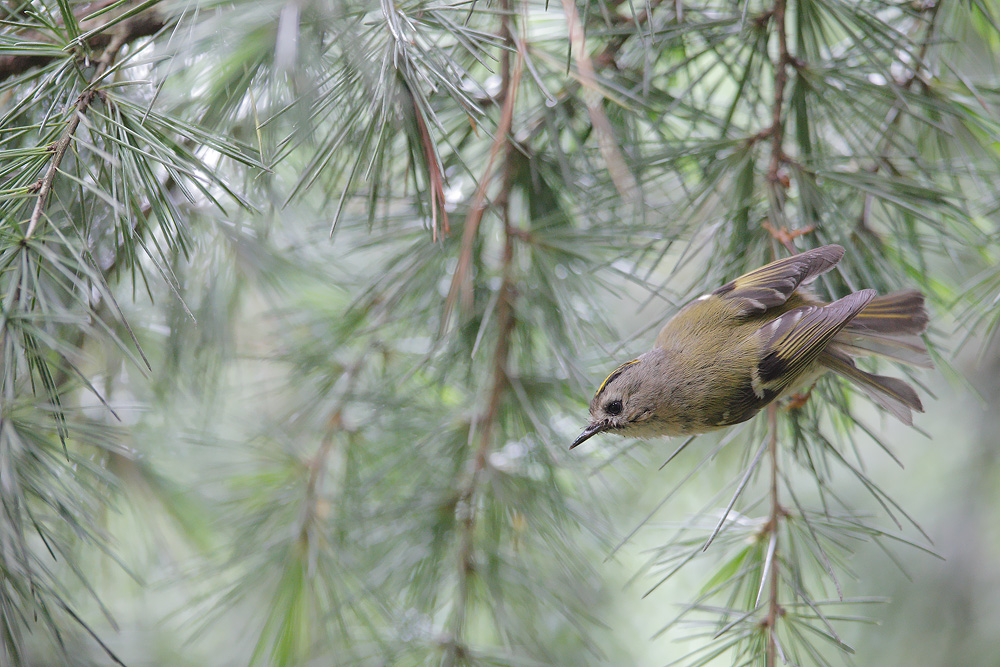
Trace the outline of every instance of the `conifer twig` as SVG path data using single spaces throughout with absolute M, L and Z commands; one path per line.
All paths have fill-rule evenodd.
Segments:
M 115 30 L 109 43 L 101 56 L 89 86 L 78 98 L 74 111 L 59 139 L 50 148 L 53 154 L 46 172 L 37 185 L 36 199 L 24 238 L 25 242 L 32 237 L 42 217 L 57 174 L 83 116 L 99 93 L 94 84 L 99 82 L 113 63 L 119 51 L 132 36 L 128 28 L 131 22 L 125 21 Z
M 770 543 L 768 551 L 769 562 L 765 564 L 765 571 L 769 573 L 769 592 L 767 606 L 767 615 L 764 624 L 767 637 L 766 646 L 766 667 L 775 667 L 778 650 L 776 635 L 776 624 L 783 611 L 779 602 L 779 559 L 777 553 L 777 538 L 781 520 L 785 513 L 779 501 L 778 489 L 779 469 L 777 445 L 777 407 L 772 401 L 767 410 L 768 432 L 768 455 L 770 463 L 770 512 L 768 522 L 765 527 L 765 533 L 769 533 Z
M 508 371 L 510 344 L 516 321 L 513 304 L 516 292 L 514 281 L 514 245 L 520 234 L 510 219 L 510 194 L 513 187 L 518 150 L 509 131 L 514 100 L 521 73 L 521 56 L 516 66 L 512 65 L 510 55 L 515 46 L 511 28 L 511 0 L 501 0 L 501 34 L 506 46 L 501 55 L 501 72 L 504 95 L 503 114 L 507 131 L 497 134 L 498 142 L 493 145 L 499 149 L 501 137 L 504 143 L 500 190 L 493 202 L 503 227 L 502 279 L 498 294 L 497 311 L 498 336 L 493 358 L 492 383 L 485 413 L 477 422 L 479 441 L 472 458 L 466 480 L 458 495 L 457 505 L 461 512 L 456 599 L 451 635 L 446 645 L 443 663 L 446 667 L 452 667 L 457 664 L 466 651 L 462 637 L 470 593 L 469 579 L 476 570 L 474 535 L 477 516 L 476 507 L 477 490 L 486 468 L 500 412 L 500 405 L 509 386 Z
M 777 416 L 777 406 L 772 402 L 767 409 L 768 439 L 768 456 L 770 465 L 769 516 L 764 531 L 769 540 L 767 560 L 764 565 L 766 576 L 770 577 L 766 617 L 763 623 L 765 635 L 765 655 L 766 667 L 775 667 L 780 649 L 777 639 L 777 621 L 783 613 L 779 601 L 780 563 L 778 539 L 781 521 L 785 514 L 778 495 L 778 482 L 780 474 L 778 455 Z M 788 48 L 786 20 L 786 0 L 775 0 L 771 17 L 775 31 L 778 51 L 774 67 L 774 95 L 771 126 L 769 132 L 771 144 L 770 164 L 767 173 L 767 185 L 771 192 L 773 205 L 780 208 L 782 200 L 780 189 L 786 187 L 779 169 L 787 157 L 783 146 L 784 136 L 784 116 L 785 88 L 788 81 L 788 67 L 794 63 Z M 770 232 L 775 241 L 779 240 L 774 232 Z M 779 221 L 775 220 L 771 224 L 776 226 Z
M 513 108 L 523 68 L 524 53 L 522 46 L 518 51 L 518 59 L 512 73 L 503 68 L 504 83 L 502 111 L 494 141 L 491 146 L 486 168 L 472 199 L 464 225 L 458 262 L 454 271 L 445 302 L 439 330 L 443 334 L 446 328 L 457 299 L 462 295 L 463 307 L 469 307 L 471 303 L 471 289 L 467 281 L 469 269 L 471 265 L 473 247 L 486 206 L 486 189 L 492 181 L 496 159 L 505 143 L 510 148 L 510 132 L 513 114 Z M 509 54 L 506 49 L 502 56 L 502 63 L 509 63 Z
M 597 80 L 594 64 L 586 51 L 584 29 L 573 0 L 562 0 L 569 35 L 570 47 L 575 55 L 578 73 L 583 87 L 582 94 L 600 150 L 610 177 L 621 197 L 627 201 L 635 200 L 638 188 L 635 178 L 629 169 L 616 142 L 612 126 L 602 106 L 603 94 Z
M 105 14 L 88 21 L 80 21 L 79 26 L 82 31 L 93 34 L 86 40 L 86 47 L 95 51 L 107 48 L 114 40 L 116 35 L 123 35 L 126 43 L 142 37 L 153 35 L 167 24 L 155 6 L 138 13 L 115 26 L 113 30 L 93 32 L 107 24 L 124 11 L 129 11 L 126 6 L 115 14 Z M 56 54 L 56 44 L 51 52 L 26 54 L 18 53 L 0 56 L 0 82 L 10 77 L 22 74 L 35 67 L 39 67 L 63 56 Z M 83 4 L 75 14 L 77 20 L 115 4 L 119 0 L 100 0 L 99 2 Z M 50 39 L 48 34 L 32 30 L 24 30 L 15 34 L 20 40 L 45 43 Z

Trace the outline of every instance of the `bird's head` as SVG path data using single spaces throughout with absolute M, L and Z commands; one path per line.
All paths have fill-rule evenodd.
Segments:
M 572 449 L 591 437 L 602 432 L 609 432 L 624 436 L 643 437 L 647 421 L 653 416 L 656 406 L 656 393 L 651 386 L 649 375 L 652 370 L 648 354 L 621 365 L 610 374 L 599 387 L 590 404 L 590 423 L 569 448 Z

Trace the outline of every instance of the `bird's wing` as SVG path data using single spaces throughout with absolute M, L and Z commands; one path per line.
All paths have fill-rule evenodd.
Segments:
M 774 396 L 782 391 L 816 361 L 838 332 L 842 329 L 876 297 L 875 290 L 867 289 L 852 294 L 830 304 L 804 306 L 787 311 L 759 329 L 757 334 L 760 345 L 760 359 L 752 372 L 751 385 L 757 397 Z
M 796 288 L 834 267 L 842 257 L 845 251 L 842 246 L 830 244 L 773 262 L 739 277 L 711 293 L 735 305 L 735 315 L 745 315 L 760 314 L 770 308 L 783 304 Z

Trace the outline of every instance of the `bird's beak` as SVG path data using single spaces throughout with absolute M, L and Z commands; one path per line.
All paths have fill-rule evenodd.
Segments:
M 611 426 L 607 421 L 601 421 L 589 424 L 578 438 L 570 445 L 569 449 L 572 449 L 579 445 L 596 434 L 606 430 Z

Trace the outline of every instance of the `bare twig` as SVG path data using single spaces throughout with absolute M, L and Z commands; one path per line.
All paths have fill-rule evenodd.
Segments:
M 352 365 L 343 371 L 345 382 L 343 391 L 327 422 L 326 432 L 309 464 L 309 478 L 306 486 L 304 503 L 298 538 L 301 545 L 308 544 L 310 529 L 318 511 L 320 484 L 326 468 L 326 463 L 333 448 L 334 435 L 343 429 L 343 407 L 351 397 L 366 358 L 370 349 L 370 345 Z
M 414 118 L 427 172 L 428 189 L 430 193 L 432 241 L 436 243 L 439 233 L 439 218 L 443 226 L 442 238 L 450 231 L 450 227 L 446 209 L 445 184 L 445 176 L 424 114 L 408 83 L 402 81 L 402 88 L 404 92 L 405 103 L 409 106 Z
M 774 65 L 775 72 L 774 81 L 774 101 L 772 109 L 772 124 L 769 132 L 771 141 L 771 158 L 767 178 L 771 187 L 775 188 L 781 185 L 779 171 L 781 165 L 785 158 L 785 153 L 783 149 L 784 128 L 783 111 L 785 87 L 788 80 L 788 67 L 792 62 L 788 49 L 785 19 L 786 9 L 786 0 L 775 0 L 772 18 L 775 26 L 778 46 L 778 53 L 777 60 Z
M 418 129 L 427 164 L 429 187 L 431 191 L 432 229 L 432 241 L 437 241 L 439 225 L 438 221 L 440 216 L 443 226 L 442 237 L 451 231 L 446 208 L 446 199 L 444 191 L 444 174 L 425 120 L 421 111 L 415 101 L 413 108 Z

